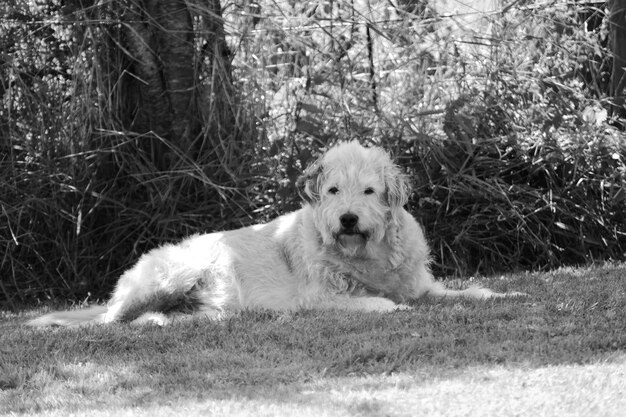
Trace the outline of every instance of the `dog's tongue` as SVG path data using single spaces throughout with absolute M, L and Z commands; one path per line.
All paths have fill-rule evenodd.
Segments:
M 338 241 L 341 246 L 346 247 L 362 246 L 366 243 L 365 238 L 360 234 L 342 234 L 338 236 Z

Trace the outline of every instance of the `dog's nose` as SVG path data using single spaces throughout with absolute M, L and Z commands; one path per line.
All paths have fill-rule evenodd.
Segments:
M 351 213 L 347 213 L 340 216 L 340 222 L 342 226 L 346 229 L 353 229 L 357 224 L 359 219 L 357 215 Z

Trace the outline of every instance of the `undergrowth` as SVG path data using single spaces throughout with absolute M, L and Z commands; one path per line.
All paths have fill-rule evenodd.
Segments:
M 487 108 L 488 98 L 461 98 L 450 106 L 446 117 L 447 139 L 440 143 L 424 142 L 406 158 L 418 186 L 411 209 L 422 220 L 432 244 L 438 270 L 445 275 L 459 273 L 494 273 L 519 269 L 546 269 L 566 265 L 579 265 L 602 259 L 623 259 L 626 249 L 626 219 L 623 214 L 626 207 L 626 145 L 620 133 L 612 130 L 598 131 L 585 126 L 573 127 L 559 134 L 530 138 L 505 126 L 501 119 L 509 120 L 513 118 L 502 106 Z
M 315 3 L 240 2 L 178 3 L 183 21 L 168 21 L 174 14 L 142 9 L 142 3 L 106 2 L 92 6 L 10 0 L 3 8 L 0 31 L 0 90 L 3 106 L 0 112 L 0 306 L 11 308 L 57 299 L 82 300 L 104 299 L 120 274 L 146 250 L 191 234 L 232 228 L 267 220 L 301 205 L 294 182 L 303 168 L 335 141 L 353 139 L 387 148 L 411 177 L 415 191 L 407 208 L 424 224 L 431 247 L 436 275 L 488 274 L 511 269 L 539 269 L 626 257 L 626 147 L 618 121 L 607 118 L 606 69 L 610 54 L 606 49 L 604 8 L 556 3 L 536 7 L 516 5 L 491 14 L 460 13 L 456 20 L 428 4 L 373 2 L 365 10 L 360 3 L 334 2 L 321 7 Z M 188 66 L 166 57 L 170 46 L 191 56 Z M 190 24 L 187 44 L 167 24 Z M 152 64 L 160 68 L 163 86 L 145 76 Z M 188 81 L 190 88 L 168 88 L 168 82 Z M 159 48 L 128 40 L 162 40 Z M 188 92 L 189 110 L 175 106 L 184 95 Z M 457 24 L 469 15 L 470 34 Z M 176 69 L 193 78 L 171 78 Z M 168 114 L 151 114 L 161 104 Z M 168 7 L 175 2 L 155 3 L 149 7 Z M 591 17 L 602 24 L 591 28 Z

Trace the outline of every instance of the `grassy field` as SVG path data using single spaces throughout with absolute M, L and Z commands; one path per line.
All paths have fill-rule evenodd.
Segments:
M 76 329 L 30 329 L 22 322 L 40 312 L 4 313 L 0 316 L 0 415 L 68 416 L 183 415 L 327 416 L 510 415 L 622 415 L 626 407 L 626 264 L 533 274 L 517 274 L 478 280 L 482 284 L 498 290 L 517 290 L 529 293 L 529 298 L 486 301 L 425 300 L 415 304 L 414 309 L 388 314 L 304 311 L 292 314 L 246 312 L 220 322 L 201 321 L 175 324 L 169 327 L 134 327 L 124 324 Z

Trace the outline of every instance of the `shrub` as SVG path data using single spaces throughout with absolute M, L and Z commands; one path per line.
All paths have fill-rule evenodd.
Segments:
M 236 94 L 211 101 L 213 70 L 207 70 L 209 24 L 213 15 L 197 2 L 187 2 L 203 35 L 197 40 L 200 115 L 193 138 L 203 151 L 191 153 L 161 135 L 124 128 L 123 118 L 132 120 L 137 109 L 120 107 L 133 58 L 117 44 L 123 40 L 124 21 L 114 14 L 118 2 L 83 9 L 79 4 L 11 0 L 1 7 L 6 16 L 0 23 L 0 91 L 3 101 L 0 123 L 0 304 L 11 305 L 60 298 L 75 300 L 105 297 L 121 271 L 147 249 L 189 234 L 240 226 L 268 219 L 301 205 L 293 183 L 303 168 L 335 141 L 355 138 L 390 149 L 414 180 L 416 191 L 408 207 L 424 224 L 433 249 L 434 271 L 439 275 L 464 275 L 522 268 L 546 268 L 601 259 L 625 258 L 624 144 L 619 132 L 607 126 L 603 88 L 579 77 L 603 70 L 607 55 L 598 30 L 590 37 L 579 22 L 580 9 L 590 7 L 561 3 L 535 5 L 525 1 L 496 13 L 443 16 L 427 1 L 369 2 L 368 7 L 352 2 L 222 2 Z M 156 167 L 148 153 L 155 140 L 168 154 Z M 217 109 L 232 115 L 233 127 L 213 126 Z M 605 59 L 594 68 L 588 57 Z
M 501 108 L 492 108 L 475 95 L 473 99 L 464 98 L 450 105 L 446 118 L 448 137 L 445 141 L 430 140 L 423 142 L 412 157 L 415 177 L 419 184 L 412 208 L 422 220 L 432 243 L 436 270 L 442 274 L 495 273 L 509 270 L 550 268 L 570 264 L 580 264 L 601 259 L 623 259 L 626 251 L 626 221 L 624 217 L 626 176 L 626 146 L 617 131 L 610 129 L 602 131 L 589 127 L 567 132 L 564 136 L 533 141 L 523 140 L 506 128 L 507 117 Z

